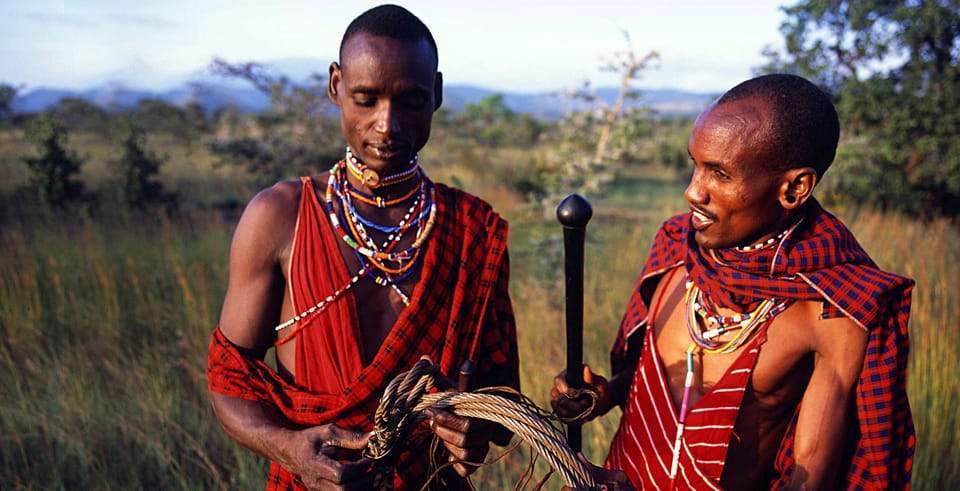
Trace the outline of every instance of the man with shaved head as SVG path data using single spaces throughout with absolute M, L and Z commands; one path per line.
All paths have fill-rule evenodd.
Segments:
M 340 111 L 341 127 L 347 146 L 344 158 L 323 174 L 279 183 L 258 193 L 243 212 L 231 246 L 229 284 L 218 327 L 212 335 L 208 365 L 209 391 L 215 412 L 227 433 L 242 445 L 272 461 L 268 489 L 371 489 L 375 482 L 399 489 L 420 489 L 426 483 L 445 489 L 459 489 L 488 451 L 491 439 L 505 445 L 510 437 L 488 423 L 437 410 L 392 452 L 387 472 L 379 464 L 372 473 L 370 459 L 364 455 L 381 395 L 393 378 L 410 369 L 423 356 L 429 356 L 447 378 L 455 379 L 467 360 L 475 366 L 470 386 L 519 386 L 515 325 L 508 291 L 507 224 L 487 203 L 462 191 L 431 181 L 420 165 L 418 153 L 429 138 L 433 114 L 442 104 L 442 84 L 436 43 L 426 26 L 405 8 L 385 4 L 361 14 L 344 33 L 338 61 L 330 65 L 328 95 Z M 429 445 L 433 434 L 443 443 L 434 453 Z M 274 365 L 263 360 L 272 346 L 276 356 Z
M 556 378 L 551 400 L 559 416 L 585 422 L 619 405 L 624 411 L 606 461 L 606 468 L 622 470 L 624 474 L 598 470 L 598 476 L 621 488 L 658 489 L 902 489 L 909 485 L 915 437 L 906 391 L 907 327 L 913 281 L 879 269 L 840 220 L 826 212 L 812 193 L 834 159 L 839 136 L 838 116 L 828 96 L 809 81 L 793 75 L 772 74 L 745 81 L 721 96 L 695 120 L 688 146 L 693 174 L 685 193 L 691 211 L 667 220 L 660 228 L 625 313 L 612 353 L 610 381 L 584 368 L 587 390 L 570 390 L 561 375 Z

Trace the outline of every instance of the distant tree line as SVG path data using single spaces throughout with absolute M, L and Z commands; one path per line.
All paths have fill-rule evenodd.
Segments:
M 156 99 L 143 99 L 132 112 L 112 113 L 83 99 L 63 98 L 50 109 L 36 114 L 16 114 L 10 106 L 18 90 L 8 84 L 0 84 L 0 129 L 22 129 L 24 142 L 28 150 L 17 158 L 30 172 L 27 188 L 17 190 L 9 200 L 34 200 L 55 213 L 78 209 L 95 212 L 104 204 L 112 207 L 114 199 L 119 204 L 144 213 L 162 212 L 173 215 L 178 208 L 178 196 L 165 188 L 157 177 L 165 159 L 147 149 L 147 134 L 169 133 L 184 145 L 193 145 L 208 128 L 207 118 L 195 104 L 181 108 Z M 70 133 L 84 132 L 98 135 L 114 144 L 119 156 L 107 163 L 114 176 L 103 191 L 92 190 L 80 179 L 86 159 L 70 147 Z

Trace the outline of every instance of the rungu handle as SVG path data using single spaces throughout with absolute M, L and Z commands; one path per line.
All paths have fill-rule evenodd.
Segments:
M 583 350 L 583 278 L 585 231 L 593 212 L 590 203 L 583 197 L 578 194 L 570 194 L 561 201 L 557 208 L 557 218 L 563 227 L 564 239 L 564 249 L 566 336 L 566 382 L 572 388 L 581 388 L 583 384 L 582 366 Z M 567 433 L 568 443 L 575 452 L 581 451 L 581 429 L 580 424 L 568 424 Z

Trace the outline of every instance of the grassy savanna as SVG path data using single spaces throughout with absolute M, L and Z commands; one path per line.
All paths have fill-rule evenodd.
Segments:
M 146 220 L 131 212 L 106 209 L 94 217 L 82 215 L 67 217 L 6 200 L 0 223 L 0 367 L 6 375 L 0 385 L 0 489 L 263 489 L 267 464 L 226 438 L 207 403 L 205 369 L 208 336 L 217 319 L 227 279 L 226 258 L 235 217 L 224 217 L 207 205 L 234 198 L 245 201 L 252 192 L 240 173 L 228 168 L 215 168 L 202 145 L 189 150 L 160 139 L 152 144 L 169 158 L 160 177 L 192 206 L 178 217 Z M 918 436 L 913 484 L 917 490 L 945 489 L 960 479 L 960 364 L 960 300 L 956 289 L 960 271 L 960 233 L 946 222 L 919 223 L 896 215 L 866 210 L 837 210 L 882 268 L 915 278 L 909 387 Z M 523 391 L 545 408 L 553 375 L 564 367 L 563 302 L 561 231 L 551 211 L 529 206 L 504 179 L 535 159 L 530 151 L 470 148 L 439 135 L 421 157 L 428 172 L 437 180 L 460 183 L 466 189 L 489 199 L 511 222 L 512 295 L 518 319 Z M 657 225 L 669 215 L 684 210 L 681 179 L 655 165 L 626 172 L 602 195 L 589 195 L 596 213 L 588 228 L 585 273 L 584 360 L 605 373 L 609 346 Z M 517 483 L 527 464 L 522 451 L 479 471 L 474 480 L 479 489 L 508 489 Z M 107 179 L 110 150 L 82 134 L 71 140 L 88 159 L 83 175 L 93 183 Z M 616 411 L 584 428 L 585 453 L 596 463 L 602 460 L 620 414 Z M 0 137 L 3 176 L 7 183 L 21 183 L 27 178 L 12 155 L 27 152 L 9 132 Z M 546 489 L 559 489 L 559 477 L 550 477 Z M 539 479 L 546 471 L 542 462 L 535 467 Z

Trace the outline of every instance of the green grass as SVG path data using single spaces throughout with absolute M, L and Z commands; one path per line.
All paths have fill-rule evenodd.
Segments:
M 6 375 L 0 382 L 0 489 L 263 489 L 267 463 L 233 443 L 220 428 L 207 402 L 204 370 L 209 334 L 217 319 L 226 283 L 226 260 L 233 223 L 198 211 L 176 219 L 143 221 L 128 213 L 114 213 L 107 219 L 55 219 L 40 212 L 30 221 L 11 219 L 0 228 L 0 367 Z M 908 385 L 919 437 L 912 481 L 916 490 L 945 489 L 960 479 L 960 364 L 960 307 L 956 280 L 960 275 L 960 233 L 946 223 L 920 224 L 891 214 L 839 211 L 881 267 L 917 279 L 910 329 L 913 343 Z M 463 149 L 426 168 L 438 180 L 462 182 L 469 191 L 488 198 L 511 222 L 512 295 L 518 319 L 523 392 L 545 408 L 553 375 L 563 368 L 564 347 L 561 231 L 551 211 L 527 207 L 498 177 L 508 165 L 534 158 L 521 151 L 497 153 Z M 656 228 L 665 217 L 684 210 L 682 186 L 667 173 L 657 170 L 629 174 L 604 196 L 588 196 L 596 210 L 588 228 L 585 273 L 584 360 L 606 373 L 608 349 Z M 173 188 L 199 202 L 217 196 L 250 197 L 242 176 L 212 168 L 208 155 L 173 153 L 164 177 Z M 475 482 L 480 489 L 512 488 L 527 466 L 525 450 L 477 472 Z M 583 428 L 585 454 L 596 463 L 602 461 L 620 415 L 615 411 Z M 559 488 L 559 477 L 550 478 L 547 489 Z M 547 472 L 542 462 L 535 469 L 539 478 Z M 99 173 L 99 163 L 91 163 L 90 173 Z

